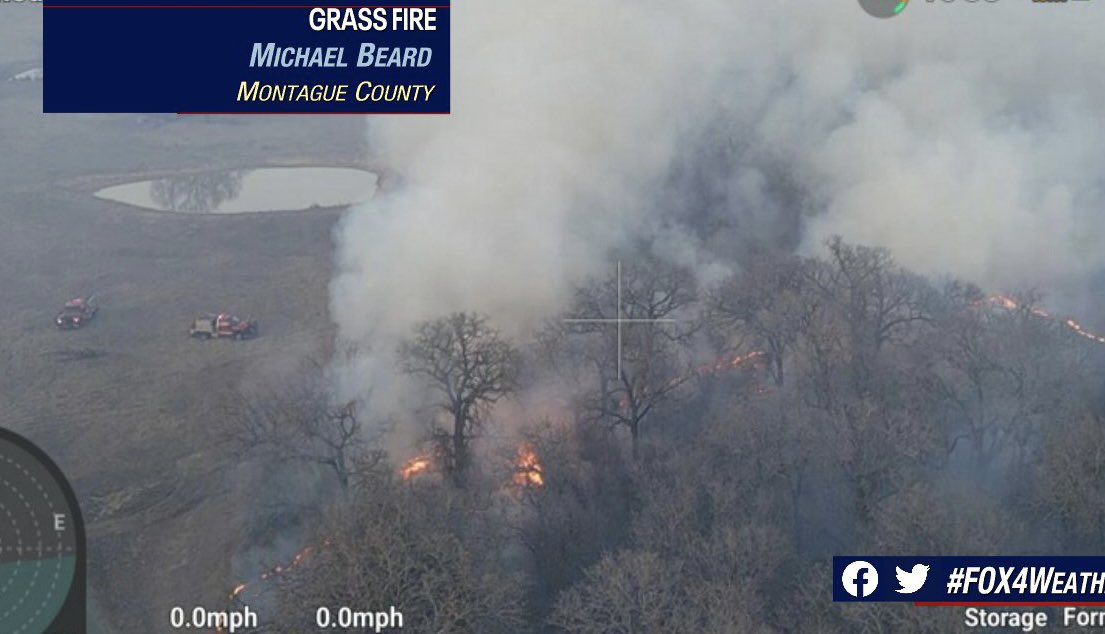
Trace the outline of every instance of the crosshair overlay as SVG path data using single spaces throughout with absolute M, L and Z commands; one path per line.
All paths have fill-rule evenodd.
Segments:
M 617 349 L 617 378 L 622 379 L 622 341 L 623 325 L 629 324 L 656 323 L 675 323 L 676 319 L 666 318 L 634 318 L 622 317 L 623 300 L 622 295 L 622 264 L 620 260 L 616 264 L 616 318 L 597 317 L 593 318 L 577 318 L 563 319 L 565 323 L 615 324 L 617 329 L 616 333 Z

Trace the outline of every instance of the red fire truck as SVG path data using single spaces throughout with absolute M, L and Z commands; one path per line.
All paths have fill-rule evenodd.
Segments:
M 194 320 L 189 331 L 191 337 L 202 339 L 221 338 L 246 339 L 256 337 L 259 331 L 257 320 L 241 319 L 227 313 L 211 314 Z

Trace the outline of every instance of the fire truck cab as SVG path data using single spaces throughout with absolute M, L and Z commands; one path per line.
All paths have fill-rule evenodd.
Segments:
M 221 338 L 245 339 L 257 336 L 258 332 L 258 325 L 256 321 L 248 319 L 243 320 L 226 313 L 219 313 L 205 316 L 194 320 L 189 331 L 191 337 L 202 339 Z
M 55 318 L 55 323 L 58 328 L 63 330 L 80 328 L 95 316 L 99 309 L 94 296 L 74 298 L 66 302 Z

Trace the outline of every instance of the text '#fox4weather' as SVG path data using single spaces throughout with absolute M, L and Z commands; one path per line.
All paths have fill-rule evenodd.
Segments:
M 834 568 L 839 570 L 833 601 L 848 602 L 869 601 L 898 602 L 907 601 L 924 608 L 953 606 L 963 608 L 963 625 L 970 628 L 981 627 L 1020 628 L 1027 631 L 1057 623 L 1065 627 L 1102 627 L 1105 623 L 1105 557 L 1080 557 L 1039 556 L 1035 557 L 868 557 L 863 559 L 848 557 L 834 557 Z M 880 587 L 880 571 L 895 573 L 892 579 L 884 577 Z

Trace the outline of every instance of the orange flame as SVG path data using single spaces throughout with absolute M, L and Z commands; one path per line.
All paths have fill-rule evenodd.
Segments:
M 739 367 L 748 362 L 759 359 L 767 354 L 765 351 L 753 351 L 743 355 L 739 355 L 729 358 L 723 358 L 711 364 L 706 364 L 699 366 L 697 370 L 700 375 L 708 375 L 727 370 Z
M 1084 329 L 1078 322 L 1070 318 L 1062 320 L 1063 324 L 1076 334 L 1083 337 L 1099 343 L 1105 344 L 1105 336 L 1098 335 Z M 1015 310 L 1019 308 L 1019 304 L 1013 299 L 1004 295 L 995 295 L 988 298 L 989 302 L 997 305 L 1007 310 Z M 1037 316 L 1049 319 L 1057 318 L 1049 312 L 1039 307 L 1032 307 L 1028 310 L 1033 314 Z
M 714 362 L 702 364 L 695 368 L 693 374 L 689 374 L 675 377 L 669 382 L 669 386 L 675 387 L 695 374 L 701 376 L 709 376 L 721 372 L 738 368 L 749 362 L 755 361 L 767 355 L 766 351 L 753 351 L 746 354 L 720 358 Z M 624 393 L 620 395 L 618 405 L 621 410 L 626 410 L 629 406 L 628 396 Z
M 417 456 L 404 463 L 399 472 L 402 479 L 409 480 L 414 477 L 425 473 L 429 471 L 432 465 L 431 457 L 425 456 Z
M 303 563 L 315 549 L 313 546 L 305 546 L 297 552 L 294 556 L 287 564 L 274 566 L 260 575 L 259 579 L 265 581 L 293 570 Z M 234 586 L 227 597 L 232 600 L 241 595 L 247 588 L 249 584 L 245 582 L 241 582 Z M 329 539 L 325 539 L 323 543 L 329 545 Z
M 278 565 L 267 571 L 261 575 L 261 580 L 266 580 L 272 577 L 286 573 L 298 567 L 313 551 L 314 547 L 310 546 L 306 546 L 296 553 L 290 562 L 285 565 Z
M 544 470 L 534 449 L 529 443 L 523 442 L 518 449 L 518 453 L 515 463 L 515 472 L 512 479 L 515 485 L 525 488 L 538 488 L 543 487 L 545 483 Z

